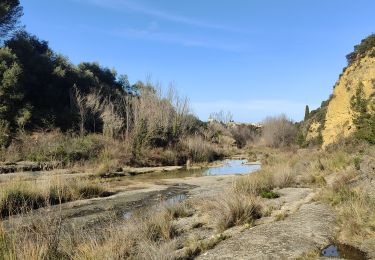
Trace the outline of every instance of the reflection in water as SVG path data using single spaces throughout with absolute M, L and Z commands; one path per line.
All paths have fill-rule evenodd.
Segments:
M 133 215 L 132 214 L 129 210 L 128 212 L 124 212 L 123 215 L 123 219 L 127 219 L 125 220 L 131 219 L 129 218 Z
M 260 169 L 262 165 L 255 163 L 250 165 L 247 160 L 224 160 L 222 165 L 217 167 L 200 169 L 195 169 L 187 170 L 187 169 L 168 172 L 156 172 L 144 174 L 137 175 L 129 177 L 134 180 L 142 181 L 143 180 L 162 179 L 175 178 L 194 177 L 219 175 L 242 174 L 247 174 L 252 173 Z M 185 200 L 189 198 L 186 193 L 181 193 L 169 192 L 166 194 L 166 198 L 163 198 L 162 203 L 167 206 L 172 206 Z M 122 218 L 128 220 L 132 215 L 131 211 L 122 212 Z M 156 208 L 160 208 L 160 204 L 157 204 Z
M 366 254 L 358 249 L 354 247 L 348 245 L 342 244 L 333 244 L 328 246 L 322 250 L 321 255 L 327 257 L 342 258 L 350 260 L 363 260 L 367 259 Z
M 144 180 L 161 179 L 177 178 L 192 177 L 196 177 L 218 175 L 243 174 L 253 173 L 261 168 L 261 165 L 256 163 L 250 164 L 245 160 L 233 160 L 229 159 L 223 161 L 223 165 L 217 167 L 198 169 L 185 169 L 173 171 L 165 172 L 156 172 L 138 175 L 130 177 L 130 178 L 139 180 L 140 181 Z
M 254 172 L 260 169 L 261 168 L 260 164 L 248 164 L 247 160 L 225 160 L 223 166 L 210 168 L 206 169 L 203 173 L 204 176 L 211 175 L 219 175 L 238 174 L 246 174 Z
M 339 257 L 339 254 L 337 246 L 333 245 L 331 245 L 322 250 L 322 255 L 328 257 Z
M 176 195 L 172 197 L 171 197 L 164 201 L 165 205 L 170 206 L 172 206 L 187 199 L 188 198 L 186 194 L 178 194 Z
M 188 197 L 186 193 L 182 193 L 180 194 L 172 195 L 172 196 L 160 202 L 160 204 L 156 203 L 156 205 L 152 206 L 155 210 L 159 210 L 161 209 L 160 205 L 163 205 L 167 207 L 173 206 L 179 203 L 184 201 L 184 200 L 188 199 Z M 125 220 L 129 220 L 132 216 L 132 211 L 125 211 L 121 213 L 123 219 Z

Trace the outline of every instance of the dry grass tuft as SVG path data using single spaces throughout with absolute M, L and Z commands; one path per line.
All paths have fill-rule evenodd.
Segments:
M 247 175 L 240 178 L 233 183 L 233 191 L 239 194 L 244 194 L 252 196 L 256 196 L 258 195 L 263 191 L 267 191 L 272 190 L 274 186 L 273 183 L 272 175 L 264 169 L 259 172 Z
M 118 220 L 99 230 L 93 230 L 70 228 L 69 225 L 64 225 L 58 214 L 49 214 L 45 216 L 41 212 L 24 219 L 10 219 L 7 230 L 0 229 L 0 259 L 80 259 L 171 259 L 176 248 L 174 238 L 177 234 L 171 215 L 165 208 L 161 207 L 159 211 L 153 208 L 133 214 L 131 218 L 125 221 Z
M 169 205 L 165 206 L 165 210 L 166 210 L 168 215 L 172 217 L 174 219 L 182 218 L 192 216 L 193 212 L 192 206 L 188 203 L 186 202 L 181 202 L 173 205 Z
M 282 188 L 289 187 L 293 184 L 295 180 L 295 176 L 292 172 L 292 170 L 290 166 L 288 165 L 281 165 L 278 167 L 274 167 L 273 171 L 272 169 L 273 185 L 275 187 Z
M 219 198 L 213 199 L 206 207 L 211 220 L 219 231 L 223 231 L 231 227 L 238 225 L 249 224 L 253 224 L 254 220 L 261 217 L 262 209 L 260 202 L 253 196 L 248 196 L 230 192 Z
M 279 214 L 275 215 L 275 220 L 277 221 L 281 221 L 288 217 L 288 214 L 285 212 L 280 212 L 282 213 L 277 213 Z
M 359 189 L 354 189 L 341 183 L 332 187 L 322 190 L 317 199 L 330 203 L 335 209 L 337 211 L 341 228 L 340 239 L 361 242 L 367 237 L 373 237 L 375 234 L 375 202 L 374 198 L 364 191 Z
M 20 179 L 15 179 L 10 182 L 0 190 L 0 218 L 8 217 L 12 215 L 29 212 L 31 210 L 51 205 L 59 204 L 75 200 L 106 196 L 110 194 L 104 190 L 105 189 L 97 184 L 92 183 L 87 180 L 78 179 L 70 180 L 54 180 L 50 182 L 32 183 L 24 181 Z
M 269 192 L 276 188 L 282 188 L 289 187 L 295 183 L 295 175 L 292 171 L 291 167 L 285 164 L 282 164 L 278 166 L 266 166 L 259 172 L 247 175 L 240 178 L 233 183 L 233 189 L 236 193 L 241 194 L 245 194 L 255 196 L 257 196 L 264 192 Z
M 223 151 L 222 151 L 215 145 L 207 141 L 203 138 L 200 136 L 192 136 L 194 137 L 189 137 L 184 139 L 181 141 L 182 145 L 187 151 L 189 158 L 191 158 L 193 162 L 208 162 L 212 161 L 217 160 L 223 157 Z
M 177 233 L 175 226 L 173 225 L 172 218 L 163 208 L 160 212 L 155 212 L 151 211 L 138 217 L 137 222 L 140 236 L 146 238 L 147 240 L 156 242 L 161 241 L 166 241 L 172 239 Z
M 17 214 L 41 207 L 46 206 L 47 200 L 43 193 L 35 191 L 32 186 L 25 183 L 19 182 L 13 182 L 2 189 L 0 193 L 0 217 L 6 217 L 12 215 Z
M 205 240 L 198 240 L 188 241 L 186 248 L 185 247 L 183 254 L 183 258 L 181 255 L 180 259 L 193 259 L 204 252 L 213 248 L 222 241 L 226 239 L 227 238 L 224 234 L 219 234 Z

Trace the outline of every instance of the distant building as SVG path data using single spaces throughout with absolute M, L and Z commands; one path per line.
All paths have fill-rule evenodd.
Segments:
M 227 124 L 227 125 L 231 127 L 242 126 L 250 126 L 256 128 L 261 128 L 264 126 L 260 123 L 255 123 L 249 122 L 251 123 L 235 122 L 231 122 Z
M 247 123 L 241 122 L 236 122 L 232 120 L 231 121 L 225 124 L 226 125 L 229 127 L 246 126 L 252 127 L 258 129 L 262 128 L 264 126 L 260 123 L 256 123 L 252 122 Z M 220 123 L 220 122 L 211 117 L 209 117 L 207 121 L 208 123 L 212 123 L 215 122 Z

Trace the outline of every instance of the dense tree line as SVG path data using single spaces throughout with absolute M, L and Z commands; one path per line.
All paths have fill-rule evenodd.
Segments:
M 22 10 L 18 0 L 8 0 L 0 4 L 0 28 L 2 43 L 0 50 L 0 123 L 1 145 L 7 145 L 12 136 L 19 131 L 42 129 L 53 129 L 57 128 L 63 131 L 75 131 L 83 134 L 93 132 L 101 133 L 117 138 L 131 137 L 136 147 L 142 145 L 167 146 L 177 142 L 180 137 L 187 133 L 193 133 L 199 120 L 190 114 L 187 100 L 179 98 L 177 94 L 171 90 L 166 95 L 162 95 L 158 89 L 149 83 L 137 82 L 134 86 L 130 84 L 126 75 L 118 75 L 116 71 L 101 66 L 97 63 L 83 62 L 77 65 L 72 64 L 66 57 L 56 53 L 49 47 L 48 42 L 39 39 L 35 36 L 28 33 L 18 26 Z
M 100 90 L 102 97 L 110 100 L 126 93 L 125 89 L 130 87 L 126 81 L 118 79 L 115 71 L 102 67 L 96 63 L 82 63 L 77 66 L 71 64 L 67 58 L 53 52 L 46 41 L 42 41 L 22 30 L 9 40 L 5 41 L 4 45 L 0 50 L 0 98 L 1 102 L 0 119 L 6 121 L 11 129 L 19 128 L 58 127 L 64 130 L 75 127 L 78 117 L 73 93 L 74 87 L 84 94 Z M 126 79 L 126 75 L 119 78 Z M 88 121 L 88 130 L 90 125 Z
M 197 119 L 191 112 L 187 98 L 180 98 L 172 87 L 168 92 L 163 94 L 160 89 L 149 82 L 138 82 L 131 85 L 126 75 L 118 75 L 116 71 L 103 67 L 97 63 L 83 62 L 77 65 L 73 64 L 65 57 L 53 51 L 46 42 L 23 30 L 18 21 L 23 12 L 18 0 L 9 0 L 0 5 L 0 31 L 3 32 L 0 51 L 0 146 L 8 146 L 13 138 L 20 132 L 29 132 L 41 129 L 48 130 L 59 129 L 64 132 L 78 133 L 82 136 L 91 133 L 100 133 L 111 138 L 125 140 L 132 154 L 132 158 L 141 158 L 146 147 L 161 148 L 167 147 L 176 150 L 181 150 L 181 145 L 193 150 L 197 148 L 204 150 L 208 147 L 204 142 L 220 145 L 226 143 L 240 147 L 245 146 L 249 140 L 253 141 L 260 134 L 258 130 L 240 126 L 229 129 L 227 124 L 232 121 L 233 115 L 222 111 L 211 115 L 216 124 L 206 124 Z M 284 132 L 290 135 L 289 123 L 284 117 L 278 126 L 282 127 L 283 133 L 276 138 L 274 132 L 270 133 L 269 138 L 282 145 L 290 145 L 290 137 L 284 138 Z M 186 142 L 189 137 L 200 142 Z
M 40 128 L 47 129 L 58 128 L 64 131 L 71 130 L 79 131 L 83 134 L 87 132 L 102 132 L 115 137 L 123 136 L 135 131 L 150 131 L 145 134 L 150 142 L 158 145 L 167 143 L 178 138 L 187 129 L 193 125 L 185 123 L 198 120 L 191 117 L 187 100 L 180 99 L 172 90 L 164 96 L 159 93 L 157 89 L 149 83 L 138 82 L 131 86 L 126 75 L 117 75 L 116 71 L 105 68 L 96 63 L 85 62 L 75 65 L 62 55 L 57 54 L 50 49 L 46 41 L 42 41 L 24 31 L 20 31 L 13 37 L 5 42 L 4 46 L 0 50 L 0 104 L 0 118 L 3 126 L 8 128 L 12 133 L 16 130 L 31 130 Z

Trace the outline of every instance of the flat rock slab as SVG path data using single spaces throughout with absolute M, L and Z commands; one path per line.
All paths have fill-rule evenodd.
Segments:
M 63 164 L 62 162 L 55 161 L 47 162 L 39 162 L 21 161 L 23 162 L 12 163 L 8 163 L 0 162 L 0 174 L 5 174 L 18 172 L 33 171 L 47 171 L 55 169 L 60 168 L 64 165 Z
M 69 202 L 47 208 L 43 208 L 36 210 L 29 214 L 16 216 L 11 217 L 11 221 L 5 220 L 1 223 L 7 228 L 12 228 L 12 225 L 22 225 L 22 223 L 30 223 L 33 218 L 41 216 L 45 216 L 48 214 L 62 218 L 64 224 L 72 226 L 76 228 L 81 227 L 90 227 L 101 228 L 101 223 L 108 224 L 108 220 L 115 221 L 117 220 L 115 216 L 119 219 L 123 219 L 127 213 L 140 208 L 151 207 L 167 201 L 169 199 L 173 199 L 179 195 L 187 195 L 190 189 L 194 188 L 196 186 L 184 184 L 175 184 L 177 185 L 165 186 L 153 186 L 140 190 L 126 191 L 108 197 L 96 198 L 82 200 Z
M 264 224 L 254 227 L 223 241 L 213 249 L 198 257 L 198 259 L 292 259 L 312 251 L 323 248 L 331 242 L 336 232 L 335 224 L 336 222 L 334 214 L 327 205 L 315 203 L 303 204 L 296 213 L 281 221 Z

